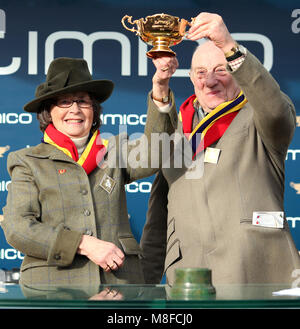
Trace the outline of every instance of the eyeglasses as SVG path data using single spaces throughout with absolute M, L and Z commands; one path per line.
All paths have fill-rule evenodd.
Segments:
M 218 66 L 217 68 L 210 72 L 207 70 L 203 68 L 197 68 L 193 70 L 193 73 L 196 78 L 200 80 L 204 79 L 208 79 L 207 78 L 209 74 L 214 74 L 215 77 L 222 77 L 228 75 L 228 73 L 225 67 L 226 66 Z
M 66 98 L 62 98 L 55 101 L 55 105 L 56 105 L 61 108 L 69 108 L 74 104 L 72 103 L 76 102 L 79 108 L 91 108 L 93 104 L 93 103 L 91 100 L 83 99 L 74 100 Z

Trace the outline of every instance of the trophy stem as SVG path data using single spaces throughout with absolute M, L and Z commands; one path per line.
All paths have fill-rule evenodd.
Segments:
M 149 57 L 152 58 L 156 57 L 158 52 L 161 53 L 165 53 L 165 55 L 174 56 L 176 56 L 176 53 L 169 48 L 170 40 L 164 37 L 158 37 L 151 43 L 153 44 L 153 48 L 145 54 Z

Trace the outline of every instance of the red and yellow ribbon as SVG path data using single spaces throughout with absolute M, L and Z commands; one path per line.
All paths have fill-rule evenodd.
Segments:
M 182 105 L 180 109 L 179 118 L 182 122 L 183 127 L 183 131 L 192 146 L 194 157 L 200 152 L 220 138 L 221 138 L 239 111 L 248 102 L 242 91 L 234 100 L 223 103 L 219 105 L 201 120 L 196 127 L 192 131 L 192 121 L 195 110 L 193 105 L 196 99 L 196 95 L 193 95 L 186 100 Z
M 106 152 L 108 141 L 106 140 L 101 140 L 100 134 L 99 130 L 95 131 L 91 137 L 83 153 L 79 158 L 77 149 L 75 145 L 71 139 L 56 129 L 53 124 L 49 124 L 44 133 L 43 141 L 54 146 L 70 157 L 76 162 L 83 167 L 87 174 L 91 172 L 96 168 L 98 163 L 101 162 Z

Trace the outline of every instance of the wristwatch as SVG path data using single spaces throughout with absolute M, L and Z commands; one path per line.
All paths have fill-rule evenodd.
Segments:
M 153 96 L 153 92 L 152 95 L 152 99 L 153 99 L 160 102 L 165 104 L 169 103 L 170 99 L 169 95 L 165 96 L 161 98 L 156 98 Z
M 232 61 L 244 55 L 245 55 L 245 48 L 243 46 L 236 44 L 236 46 L 232 48 L 231 49 L 231 50 L 225 53 L 226 60 L 228 61 Z

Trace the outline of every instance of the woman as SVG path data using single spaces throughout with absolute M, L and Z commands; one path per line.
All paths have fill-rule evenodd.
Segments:
M 35 99 L 24 106 L 27 112 L 36 112 L 44 136 L 42 144 L 10 153 L 8 159 L 8 170 L 11 177 L 11 183 L 8 190 L 7 204 L 4 208 L 4 219 L 1 224 L 8 242 L 25 255 L 21 268 L 20 283 L 27 285 L 53 284 L 57 285 L 76 284 L 80 285 L 107 283 L 143 283 L 144 281 L 139 261 L 140 249 L 130 229 L 126 205 L 125 184 L 137 179 L 154 174 L 157 169 L 123 166 L 117 165 L 124 162 L 128 154 L 140 141 L 131 146 L 126 135 L 107 140 L 102 140 L 98 129 L 100 125 L 100 104 L 110 96 L 113 89 L 113 82 L 106 80 L 92 80 L 86 61 L 81 59 L 57 58 L 50 65 L 45 82 L 38 86 Z M 145 129 L 145 136 L 149 139 L 151 131 L 158 132 L 168 130 L 172 132 L 171 120 L 177 120 L 172 97 L 172 111 L 162 112 L 157 110 L 157 106 L 165 105 L 149 98 L 148 120 Z M 177 59 L 163 58 L 156 61 L 157 70 L 153 78 L 153 97 L 160 99 L 163 86 L 168 86 L 168 80 L 177 68 Z M 121 161 L 116 161 L 114 166 L 106 165 L 110 154 L 116 154 Z M 149 164 L 151 153 L 146 150 Z

